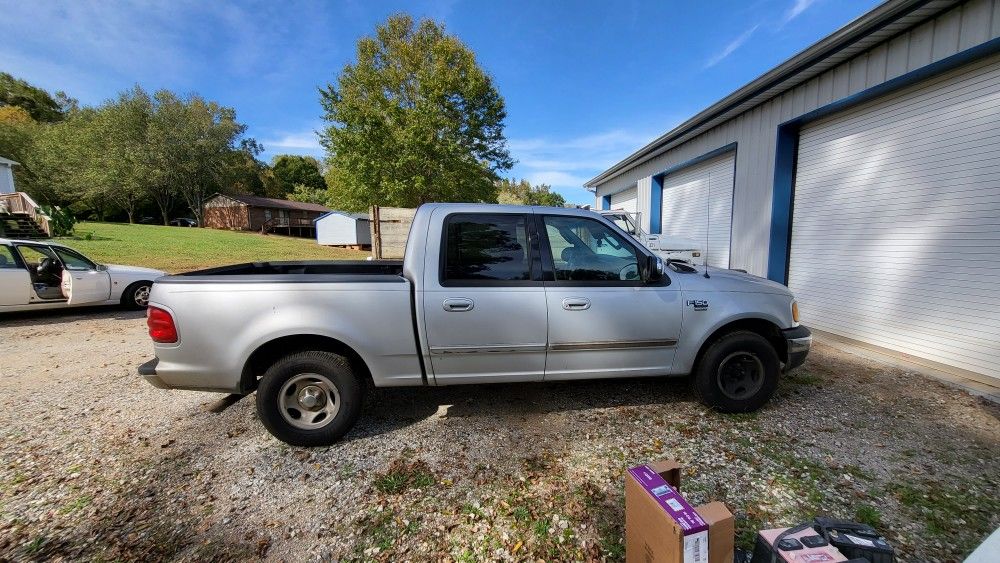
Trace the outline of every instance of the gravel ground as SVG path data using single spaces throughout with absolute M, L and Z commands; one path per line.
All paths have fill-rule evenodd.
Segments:
M 135 367 L 151 355 L 141 314 L 103 311 L 0 318 L 0 560 L 75 559 L 465 560 L 619 560 L 623 558 L 623 473 L 628 466 L 659 458 L 675 458 L 686 466 L 681 489 L 696 503 L 722 499 L 737 516 L 738 541 L 747 546 L 757 528 L 798 522 L 819 513 L 874 522 L 898 549 L 902 561 L 958 561 L 1000 523 L 1000 424 L 997 407 L 941 384 L 819 345 L 803 368 L 784 380 L 774 401 L 759 414 L 725 417 L 705 410 L 679 381 L 619 381 L 378 391 L 373 406 L 343 444 L 310 450 L 289 447 L 271 438 L 256 421 L 251 399 L 227 407 L 218 395 L 154 389 L 135 376 Z

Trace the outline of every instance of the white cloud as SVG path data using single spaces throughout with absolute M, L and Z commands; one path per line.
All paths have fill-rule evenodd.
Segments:
M 814 4 L 816 0 L 795 0 L 793 4 L 786 12 L 782 20 L 782 24 L 787 23 L 800 15 L 807 10 L 810 6 Z
M 285 149 L 297 149 L 307 151 L 321 151 L 322 148 L 320 144 L 318 135 L 313 131 L 307 132 L 277 134 L 274 138 L 261 140 L 264 147 L 268 152 L 274 152 L 272 148 Z
M 544 138 L 529 138 L 511 139 L 508 144 L 513 157 L 518 161 L 511 173 L 514 177 L 523 178 L 534 184 L 547 184 L 553 187 L 571 202 L 592 204 L 593 196 L 582 188 L 584 183 L 623 158 L 646 144 L 671 126 L 667 123 L 663 130 L 641 132 L 619 129 L 562 139 Z
M 743 45 L 761 25 L 757 24 L 748 29 L 735 39 L 726 45 L 724 49 L 706 61 L 705 68 L 709 68 L 717 64 L 729 56 Z

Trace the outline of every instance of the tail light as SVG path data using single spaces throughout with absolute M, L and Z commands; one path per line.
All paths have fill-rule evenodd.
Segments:
M 171 314 L 165 310 L 150 305 L 147 310 L 147 323 L 149 335 L 155 343 L 176 343 L 178 339 L 177 331 Z

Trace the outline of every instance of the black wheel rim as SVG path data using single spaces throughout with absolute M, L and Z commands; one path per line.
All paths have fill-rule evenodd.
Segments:
M 743 400 L 754 396 L 763 386 L 765 370 L 762 361 L 755 355 L 749 352 L 736 352 L 727 356 L 719 365 L 717 373 L 717 381 L 719 390 L 727 397 L 734 400 Z

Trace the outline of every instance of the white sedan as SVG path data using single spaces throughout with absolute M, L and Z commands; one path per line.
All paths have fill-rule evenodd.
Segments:
M 153 281 L 167 273 L 157 270 L 138 267 L 99 264 L 70 248 L 53 242 L 0 239 L 0 313 L 68 307 L 72 306 L 120 304 L 129 308 L 144 309 L 148 304 L 149 294 Z

